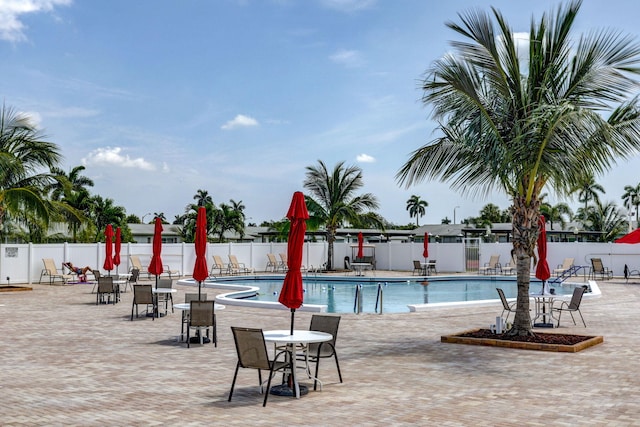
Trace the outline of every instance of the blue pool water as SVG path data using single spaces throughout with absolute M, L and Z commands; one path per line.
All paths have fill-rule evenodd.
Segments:
M 380 284 L 383 293 L 383 312 L 388 313 L 409 312 L 407 304 L 421 304 L 486 300 L 499 299 L 495 288 L 499 287 L 503 289 L 507 298 L 515 298 L 517 294 L 517 286 L 515 278 L 490 277 L 485 278 L 479 277 L 436 277 L 428 279 L 428 285 L 422 280 L 392 280 L 378 279 L 374 281 L 359 281 L 351 279 L 304 278 L 304 304 L 326 305 L 328 313 L 342 313 L 353 312 L 357 285 L 362 285 L 362 312 L 369 313 L 376 312 L 376 302 Z M 246 299 L 260 301 L 277 301 L 282 285 L 282 279 L 263 279 L 225 280 L 224 284 L 239 284 L 260 287 L 258 294 Z M 573 287 L 557 285 L 556 294 L 571 294 Z M 532 292 L 541 288 L 541 282 L 532 279 L 530 287 Z

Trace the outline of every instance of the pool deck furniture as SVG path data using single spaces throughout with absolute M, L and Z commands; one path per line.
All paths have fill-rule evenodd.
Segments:
M 353 269 L 355 272 L 356 276 L 363 276 L 366 270 L 370 270 L 373 266 L 369 263 L 361 262 L 353 262 L 350 264 Z
M 295 355 L 291 359 L 292 366 L 291 370 L 295 373 L 293 381 L 294 395 L 297 399 L 301 397 L 300 386 L 297 376 L 297 366 L 295 354 L 295 350 L 298 345 L 306 349 L 308 344 L 313 343 L 319 343 L 332 341 L 333 335 L 324 332 L 305 330 L 294 330 L 293 335 L 289 329 L 287 330 L 270 330 L 264 331 L 264 338 L 265 342 L 277 344 L 283 344 L 291 348 L 289 351 Z M 308 366 L 304 367 L 310 378 L 317 379 L 310 376 Z

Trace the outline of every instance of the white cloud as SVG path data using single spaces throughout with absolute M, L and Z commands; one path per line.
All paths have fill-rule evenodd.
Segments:
M 155 166 L 142 158 L 131 159 L 128 155 L 121 154 L 122 148 L 120 147 L 108 147 L 104 148 L 99 148 L 89 153 L 86 157 L 81 160 L 83 165 L 102 165 L 115 166 L 125 168 L 134 168 L 143 170 L 152 171 L 156 169 Z
M 245 127 L 258 126 L 258 121 L 251 117 L 240 114 L 238 114 L 234 119 L 229 121 L 222 126 L 221 125 L 221 129 L 226 130 L 230 130 L 241 127 Z
M 24 32 L 25 26 L 21 20 L 21 16 L 29 13 L 50 12 L 57 6 L 65 6 L 71 4 L 72 0 L 4 0 L 0 2 L 0 39 L 7 40 L 13 42 L 25 41 L 27 38 Z
M 31 111 L 32 112 L 23 111 L 21 111 L 17 114 L 22 117 L 26 117 L 31 125 L 35 126 L 36 128 L 40 128 L 41 126 L 42 121 L 42 117 L 40 113 Z
M 363 64 L 363 60 L 361 55 L 358 51 L 352 50 L 346 50 L 342 49 L 337 52 L 333 54 L 328 58 L 334 62 L 351 68 L 354 67 L 358 67 Z
M 367 9 L 376 4 L 376 0 L 322 0 L 321 3 L 326 7 L 336 10 L 349 13 Z
M 373 157 L 369 155 L 362 153 L 363 154 L 359 154 L 356 158 L 357 162 L 362 163 L 372 163 L 376 162 L 376 159 Z

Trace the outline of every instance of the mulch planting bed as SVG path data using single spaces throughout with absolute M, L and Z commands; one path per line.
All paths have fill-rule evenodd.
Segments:
M 487 329 L 478 329 L 476 330 L 466 331 L 459 334 L 446 336 L 441 336 L 441 342 L 482 345 L 548 351 L 571 352 L 576 352 L 603 342 L 603 337 L 599 336 L 588 336 L 571 334 L 549 333 L 534 332 L 534 336 L 510 336 L 506 334 L 496 334 Z

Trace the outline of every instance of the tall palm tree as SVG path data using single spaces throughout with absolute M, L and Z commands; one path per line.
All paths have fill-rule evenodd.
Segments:
M 416 217 L 416 227 L 419 227 L 419 217 L 424 216 L 426 212 L 426 207 L 428 206 L 428 202 L 422 199 L 417 195 L 413 195 L 406 201 L 406 210 L 409 211 L 410 218 Z
M 597 183 L 592 173 L 586 173 L 577 181 L 579 182 L 569 190 L 571 194 L 577 193 L 578 199 L 579 202 L 584 203 L 584 208 L 586 211 L 589 201 L 599 202 L 599 198 L 598 193 L 606 194 L 603 186 Z
M 21 217 L 21 212 L 28 211 L 32 218 L 46 227 L 49 221 L 50 205 L 46 199 L 44 190 L 52 181 L 51 174 L 39 172 L 57 166 L 61 158 L 59 148 L 56 144 L 46 141 L 33 123 L 29 116 L 15 112 L 14 110 L 3 105 L 0 111 L 0 230 L 4 229 L 3 224 L 8 215 L 13 215 L 17 218 Z
M 338 162 L 331 172 L 320 159 L 317 166 L 307 166 L 304 187 L 309 190 L 311 194 L 305 197 L 310 216 L 311 227 L 326 226 L 328 248 L 327 269 L 333 270 L 333 248 L 337 229 L 347 222 L 364 226 L 384 227 L 379 218 L 373 210 L 378 208 L 378 202 L 374 195 L 367 193 L 356 195 L 357 191 L 364 185 L 361 169 L 355 166 L 345 167 L 343 162 Z
M 625 193 L 623 194 L 622 199 L 626 208 L 630 210 L 632 206 L 635 207 L 635 213 L 636 221 L 638 221 L 638 212 L 640 204 L 640 182 L 635 187 L 630 185 L 625 186 L 624 189 Z
M 453 188 L 463 192 L 487 195 L 496 189 L 511 197 L 513 254 L 517 261 L 518 290 L 514 323 L 508 334 L 532 335 L 529 307 L 529 288 L 531 261 L 539 231 L 540 195 L 545 186 L 564 196 L 586 175 L 604 172 L 614 163 L 616 157 L 628 158 L 640 152 L 640 108 L 635 99 L 629 100 L 629 92 L 637 89 L 637 82 L 629 76 L 640 71 L 640 45 L 615 31 L 605 30 L 578 38 L 570 33 L 582 2 L 573 0 L 553 13 L 543 15 L 538 22 L 531 19 L 528 48 L 525 52 L 519 51 L 513 35 L 513 30 L 500 12 L 494 8 L 491 13 L 472 11 L 459 15 L 462 24 L 447 23 L 464 40 L 452 42 L 454 51 L 435 61 L 423 81 L 423 103 L 431 105 L 442 136 L 415 151 L 397 173 L 398 182 L 407 186 L 428 179 L 438 179 L 451 183 Z M 606 120 L 602 115 L 615 106 Z

